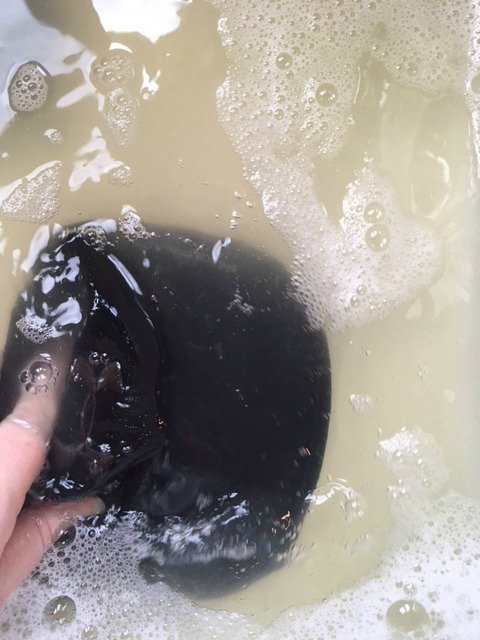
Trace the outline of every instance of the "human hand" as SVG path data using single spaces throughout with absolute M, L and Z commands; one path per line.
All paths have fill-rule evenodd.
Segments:
M 79 518 L 93 516 L 103 511 L 104 505 L 100 499 L 93 497 L 70 503 L 49 503 L 37 501 L 23 508 L 28 490 L 40 472 L 48 449 L 48 442 L 56 411 L 55 394 L 34 395 L 25 392 L 20 397 L 13 412 L 0 423 L 0 610 L 10 594 L 34 569 L 49 546 Z

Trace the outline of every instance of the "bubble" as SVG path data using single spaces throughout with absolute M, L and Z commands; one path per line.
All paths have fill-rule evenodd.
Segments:
M 232 230 L 236 229 L 238 225 L 239 221 L 242 217 L 242 216 L 239 212 L 234 210 L 231 215 L 230 225 L 229 225 Z M 246 203 L 247 205 L 248 207 L 248 203 Z
M 318 86 L 315 95 L 316 99 L 319 104 L 324 107 L 328 107 L 333 105 L 337 101 L 338 95 L 337 89 L 334 84 L 327 83 L 323 83 Z
M 93 626 L 88 626 L 88 627 L 83 628 L 81 636 L 81 640 L 97 640 L 98 636 L 98 631 L 97 627 Z
M 64 548 L 72 545 L 75 540 L 77 531 L 76 532 L 76 527 L 72 525 L 62 532 L 57 539 L 53 545 L 57 548 Z
M 48 383 L 51 379 L 53 375 L 53 368 L 51 364 L 46 362 L 39 361 L 32 364 L 29 371 L 33 383 L 38 384 L 44 384 Z
M 386 615 L 387 622 L 393 627 L 399 631 L 408 632 L 416 630 L 422 626 L 430 623 L 430 618 L 424 606 L 415 600 L 400 600 L 391 604 L 388 609 Z
M 55 145 L 59 145 L 63 143 L 63 136 L 61 132 L 57 129 L 51 128 L 46 130 L 45 130 L 44 134 L 47 139 L 53 144 Z
M 37 360 L 30 365 L 27 369 L 22 371 L 19 377 L 21 382 L 25 384 L 25 388 L 28 392 L 33 393 L 46 392 L 54 386 L 58 376 L 58 369 L 49 361 L 49 356 L 45 355 L 45 359 L 41 360 Z
M 407 74 L 412 76 L 416 74 L 418 70 L 417 66 L 415 63 L 411 62 L 407 64 L 406 69 Z
M 38 110 L 45 104 L 48 94 L 48 81 L 49 75 L 45 68 L 39 63 L 34 61 L 29 61 L 19 67 L 12 78 L 8 87 L 8 92 L 10 105 L 13 110 L 19 112 L 30 112 Z
M 57 214 L 60 208 L 60 186 L 62 163 L 56 161 L 39 167 L 26 177 L 16 181 L 7 187 L 8 194 L 0 202 L 0 213 L 12 220 L 35 223 L 45 223 Z
M 107 53 L 96 58 L 92 65 L 91 69 L 90 78 L 93 85 L 101 92 L 106 94 L 113 90 L 125 87 L 133 81 L 135 76 L 134 61 L 133 55 L 129 52 L 122 49 L 112 49 Z
M 480 73 L 477 73 L 472 79 L 470 84 L 471 88 L 472 91 L 476 94 L 480 94 Z
M 382 204 L 377 202 L 372 202 L 365 206 L 364 213 L 364 219 L 367 223 L 371 224 L 375 224 L 383 221 L 385 214 L 385 210 Z
M 88 357 L 88 359 L 89 363 L 93 366 L 97 366 L 101 365 L 103 361 L 102 356 L 99 352 L 95 351 L 91 351 Z
M 369 248 L 377 252 L 384 251 L 388 246 L 390 238 L 389 231 L 387 226 L 383 224 L 375 224 L 367 229 L 365 233 L 365 241 Z
M 48 602 L 44 609 L 44 619 L 53 627 L 63 626 L 72 623 L 76 616 L 76 606 L 74 600 L 68 596 L 63 595 L 55 598 Z
M 412 597 L 416 595 L 417 591 L 417 590 L 416 586 L 410 583 L 406 583 L 403 587 L 404 592 L 407 596 Z
M 287 53 L 283 52 L 283 53 L 279 54 L 276 59 L 276 64 L 279 69 L 288 69 L 292 66 L 293 62 L 293 59 L 291 55 Z

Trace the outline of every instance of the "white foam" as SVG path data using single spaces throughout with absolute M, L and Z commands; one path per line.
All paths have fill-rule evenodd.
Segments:
M 148 584 L 140 578 L 137 567 L 140 560 L 152 554 L 147 542 L 140 542 L 131 522 L 115 527 L 114 513 L 108 516 L 106 524 L 94 531 L 78 525 L 76 538 L 72 547 L 52 549 L 43 560 L 35 576 L 24 584 L 8 605 L 0 625 L 5 640 L 15 640 L 30 629 L 34 629 L 37 640 L 51 638 L 78 639 L 86 628 L 96 628 L 100 638 L 134 637 L 139 640 L 200 639 L 214 638 L 274 640 L 342 640 L 350 636 L 360 640 L 400 640 L 414 635 L 393 635 L 391 606 L 405 600 L 408 606 L 417 603 L 424 637 L 439 640 L 477 640 L 480 627 L 480 531 L 480 502 L 464 498 L 444 485 L 447 475 L 440 451 L 431 435 L 417 428 L 403 430 L 379 445 L 379 459 L 391 471 L 394 485 L 407 487 L 403 492 L 390 491 L 389 502 L 394 525 L 388 537 L 378 566 L 356 585 L 345 589 L 316 605 L 287 611 L 265 629 L 243 616 L 210 610 L 198 606 L 161 583 Z M 43 619 L 43 611 L 48 602 L 59 596 L 68 596 L 74 600 L 77 610 L 76 619 L 68 625 L 52 629 Z M 331 489 L 358 503 L 359 495 L 336 483 Z
M 43 223 L 49 220 L 59 212 L 60 206 L 60 195 L 62 164 L 59 160 L 43 164 L 26 176 L 0 189 L 0 214 L 13 220 L 35 223 Z
M 118 227 L 121 233 L 126 236 L 129 240 L 134 241 L 137 239 L 152 237 L 155 233 L 147 231 L 140 217 L 137 213 L 135 208 L 130 205 L 123 205 Z
M 34 629 L 36 639 L 56 638 L 78 640 L 87 627 L 97 628 L 99 638 L 126 638 L 128 632 L 135 638 L 162 640 L 174 638 L 201 638 L 224 637 L 247 638 L 253 626 L 237 615 L 217 613 L 193 606 L 188 600 L 160 583 L 147 585 L 138 575 L 138 562 L 146 552 L 128 527 L 112 530 L 106 528 L 95 537 L 89 537 L 87 530 L 79 525 L 73 547 L 53 549 L 44 560 L 35 577 L 25 584 L 7 610 L 0 628 L 4 640 L 17 640 L 29 628 Z M 70 624 L 52 629 L 43 619 L 44 606 L 52 599 L 62 595 L 70 596 L 74 601 L 77 609 L 76 619 Z
M 312 165 L 317 157 L 335 156 L 356 126 L 354 106 L 359 85 L 359 68 L 366 57 L 380 61 L 396 82 L 436 96 L 453 89 L 463 93 L 474 118 L 478 118 L 479 95 L 472 89 L 472 79 L 479 69 L 478 25 L 479 5 L 466 1 L 423 3 L 416 0 L 349 3 L 335 0 L 305 1 L 300 12 L 296 0 L 249 5 L 231 0 L 210 0 L 220 11 L 219 30 L 229 61 L 228 76 L 218 92 L 219 117 L 243 161 L 246 176 L 262 195 L 266 215 L 292 248 L 297 287 L 311 310 L 311 320 L 340 330 L 384 317 L 393 309 L 407 301 L 432 282 L 439 269 L 439 242 L 432 228 L 413 217 L 400 200 L 387 176 L 382 174 L 380 163 L 368 157 L 358 167 L 353 182 L 347 186 L 343 203 L 343 216 L 338 224 L 331 220 L 331 214 L 315 192 Z M 373 229 L 363 216 L 364 207 L 376 200 L 386 211 L 382 229 Z M 371 238 L 378 239 L 380 231 L 387 235 L 385 246 L 372 250 Z M 362 298 L 355 293 L 359 285 L 367 292 Z M 473 87 L 480 92 L 480 80 Z

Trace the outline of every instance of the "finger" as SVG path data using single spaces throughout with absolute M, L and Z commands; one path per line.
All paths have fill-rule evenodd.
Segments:
M 55 407 L 53 399 L 34 397 L 30 399 L 22 397 L 12 413 L 0 423 L 0 554 L 11 534 L 17 517 L 23 505 L 27 491 L 40 472 L 47 452 L 49 430 L 54 418 Z
M 15 423 L 15 419 L 9 416 L 0 426 L 0 454 L 2 462 L 0 469 L 0 554 L 12 533 L 16 519 L 22 508 L 26 494 L 33 481 L 39 475 L 46 453 L 46 442 L 35 432 L 27 429 Z
M 48 393 L 32 395 L 23 389 L 20 393 L 14 411 L 0 423 L 0 508 L 0 554 L 11 534 L 17 517 L 23 505 L 26 493 L 40 472 L 47 452 L 48 443 L 58 407 L 59 397 L 65 390 L 62 382 Z M 65 357 L 56 361 L 61 368 L 65 368 Z
M 8 542 L 0 559 L 0 609 L 12 591 L 35 569 L 43 555 L 52 543 L 78 519 L 97 515 L 105 510 L 104 504 L 99 498 L 91 497 L 78 502 L 57 504 L 44 504 L 27 509 L 19 516 L 12 535 Z

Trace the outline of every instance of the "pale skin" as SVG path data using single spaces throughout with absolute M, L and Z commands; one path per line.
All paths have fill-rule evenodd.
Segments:
M 35 568 L 48 547 L 78 519 L 99 514 L 104 508 L 102 501 L 92 496 L 78 502 L 62 503 L 52 503 L 33 501 L 24 509 L 25 498 L 32 483 L 39 474 L 48 451 L 48 443 L 55 417 L 58 396 L 63 390 L 61 383 L 49 392 L 35 395 L 22 391 L 14 410 L 0 425 L 0 610 L 4 605 L 10 594 Z

